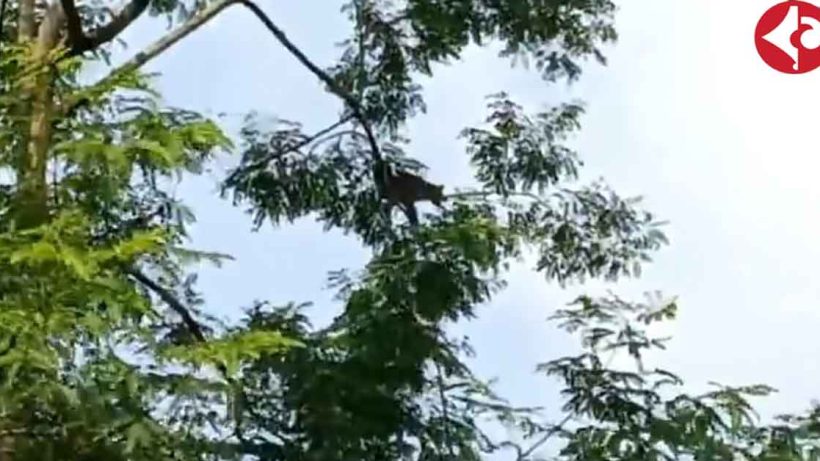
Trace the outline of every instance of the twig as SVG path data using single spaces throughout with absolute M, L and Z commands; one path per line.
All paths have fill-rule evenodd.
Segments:
M 257 160 L 247 167 L 252 168 L 258 168 L 272 160 L 280 158 L 290 153 L 295 152 L 304 147 L 314 142 L 319 138 L 324 136 L 348 122 L 349 122 L 352 116 L 345 116 L 340 120 L 308 137 L 300 142 L 281 151 L 276 153 L 276 155 L 269 156 L 265 158 Z
M 117 13 L 112 13 L 112 18 L 108 23 L 91 31 L 88 35 L 90 50 L 95 48 L 114 39 L 126 28 L 142 15 L 149 5 L 149 0 L 133 0 Z
M 212 4 L 178 28 L 153 43 L 132 58 L 116 68 L 105 77 L 97 82 L 96 86 L 108 81 L 125 72 L 132 71 L 140 67 L 163 52 L 200 27 L 228 7 L 235 4 L 239 4 L 250 10 L 279 42 L 290 53 L 305 67 L 327 86 L 330 91 L 345 102 L 351 111 L 353 116 L 362 126 L 374 157 L 378 161 L 383 161 L 377 139 L 359 103 L 353 96 L 338 85 L 328 74 L 309 59 L 266 14 L 259 6 L 249 0 L 221 0 Z M 68 2 L 73 0 L 61 0 Z
M 553 435 L 562 430 L 564 425 L 568 423 L 573 418 L 574 414 L 568 414 L 558 425 L 554 426 L 548 431 L 537 441 L 531 446 L 523 452 L 519 450 L 517 461 L 525 461 L 530 454 L 531 454 L 550 439 Z
M 503 195 L 496 192 L 490 191 L 467 191 L 463 192 L 458 192 L 446 195 L 445 198 L 476 197 L 486 197 L 494 195 Z M 506 197 L 523 197 L 531 199 L 535 201 L 542 202 L 544 198 L 530 192 L 508 192 Z
M 308 153 L 309 155 L 313 154 L 316 149 L 322 145 L 330 141 L 347 135 L 352 137 L 365 136 L 360 133 L 354 129 L 355 130 L 345 130 L 331 134 L 329 134 L 321 139 L 316 139 L 314 146 L 310 149 Z

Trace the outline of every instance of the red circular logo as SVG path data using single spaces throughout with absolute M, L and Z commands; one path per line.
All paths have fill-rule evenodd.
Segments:
M 812 71 L 820 66 L 820 8 L 805 1 L 789 0 L 777 4 L 768 9 L 762 16 L 758 22 L 755 31 L 755 45 L 760 56 L 767 65 L 780 72 L 791 74 L 800 74 Z

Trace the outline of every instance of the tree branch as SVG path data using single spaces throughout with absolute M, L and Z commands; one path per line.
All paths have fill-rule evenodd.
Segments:
M 104 25 L 93 30 L 88 34 L 89 46 L 89 50 L 111 41 L 115 38 L 126 28 L 142 15 L 149 5 L 150 0 L 133 0 L 117 13 L 113 14 L 111 21 Z
M 82 29 L 82 19 L 76 7 L 74 0 L 60 0 L 63 11 L 65 15 L 69 45 L 72 50 L 72 55 L 77 50 L 87 47 L 88 38 L 85 35 Z
M 99 82 L 98 84 L 112 79 L 122 73 L 132 71 L 137 69 L 159 55 L 206 23 L 226 8 L 237 2 L 237 0 L 220 0 L 207 7 L 180 26 L 150 45 L 127 61 L 116 68 Z
M 76 56 L 96 48 L 112 40 L 139 17 L 148 7 L 150 0 L 133 0 L 124 7 L 117 13 L 113 14 L 112 18 L 108 23 L 93 30 L 87 36 L 82 29 L 82 21 L 75 4 L 75 0 L 60 0 L 67 19 L 68 38 L 71 51 L 69 56 Z
M 518 455 L 515 461 L 527 461 L 529 456 L 535 452 L 539 448 L 548 441 L 556 434 L 564 430 L 564 426 L 570 422 L 576 415 L 570 412 L 556 425 L 553 426 L 545 432 L 543 436 L 525 450 L 517 449 Z M 612 350 L 612 352 L 608 358 L 603 368 L 609 368 L 616 355 L 617 350 Z
M 137 69 L 162 53 L 191 33 L 206 23 L 229 6 L 239 4 L 249 9 L 263 24 L 268 30 L 297 60 L 320 80 L 327 85 L 330 91 L 345 102 L 351 111 L 353 116 L 362 126 L 374 157 L 378 160 L 382 159 L 378 142 L 359 103 L 353 96 L 338 85 L 329 75 L 310 60 L 265 13 L 262 9 L 250 0 L 220 0 L 211 5 L 179 27 L 150 45 L 142 51 L 115 69 L 100 81 L 99 84 L 114 78 L 119 74 Z
M 237 2 L 249 9 L 263 24 L 274 37 L 305 67 L 318 78 L 327 85 L 330 91 L 340 98 L 348 105 L 357 121 L 362 125 L 375 158 L 378 160 L 382 159 L 378 143 L 369 123 L 364 114 L 358 101 L 348 92 L 343 89 L 323 70 L 316 65 L 293 43 L 288 39 L 286 35 L 256 4 L 249 0 L 237 0 Z
M 125 271 L 140 283 L 153 292 L 164 302 L 181 317 L 183 322 L 197 341 L 203 343 L 207 341 L 201 326 L 193 317 L 188 308 L 183 305 L 176 297 L 173 293 L 158 284 L 136 268 L 130 268 Z
M 2 40 L 5 39 L 4 29 L 5 19 L 5 14 L 7 6 L 7 0 L 0 0 L 0 43 L 2 43 Z
M 330 133 L 341 126 L 349 122 L 351 118 L 350 116 L 346 116 L 331 125 L 317 132 L 294 145 L 288 148 L 283 150 L 279 153 L 271 158 L 270 160 L 281 157 L 289 153 L 296 152 L 324 136 Z
M 351 118 L 350 116 L 345 116 L 336 122 L 306 138 L 292 146 L 290 146 L 272 155 L 266 157 L 258 160 L 244 167 L 238 167 L 237 170 L 241 168 L 246 169 L 258 169 L 272 161 L 281 158 L 290 153 L 298 152 L 301 149 L 309 145 L 320 138 L 330 133 L 341 126 L 349 122 Z
M 366 136 L 359 132 L 354 129 L 352 130 L 345 130 L 327 135 L 320 138 L 314 140 L 314 144 L 308 152 L 308 155 L 312 155 L 315 151 L 317 149 L 324 144 L 329 142 L 332 140 L 340 138 L 344 136 L 357 137 L 364 137 L 366 142 Z
M 517 452 L 517 456 L 516 461 L 527 461 L 529 456 L 533 453 L 545 443 L 554 435 L 563 430 L 563 427 L 575 416 L 571 413 L 563 418 L 560 423 L 554 426 L 544 433 L 545 434 L 528 448 L 522 451 L 520 448 L 516 448 Z
M 448 414 L 447 402 L 443 376 L 441 367 L 438 362 L 434 362 L 437 374 L 437 384 L 440 402 L 441 407 L 444 433 L 444 437 L 443 444 L 447 447 L 449 458 L 452 459 L 455 457 L 450 434 L 450 422 Z M 440 458 L 444 458 L 442 450 Z
M 132 267 L 125 271 L 150 290 L 155 293 L 178 314 L 182 317 L 183 321 L 192 335 L 199 343 L 203 343 L 208 342 L 199 323 L 194 319 L 189 310 L 170 291 L 164 288 L 137 269 Z M 243 400 L 248 403 L 250 402 L 248 395 L 238 382 L 231 377 L 224 363 L 217 363 L 216 367 L 227 383 L 233 387 L 240 395 Z M 247 443 L 240 429 L 240 421 L 237 419 L 234 434 L 242 443 Z M 248 405 L 244 408 L 250 413 L 252 417 L 259 419 L 259 416 L 253 411 L 251 406 Z
M 537 202 L 544 202 L 544 198 L 529 192 L 519 192 L 515 191 L 509 192 L 505 195 L 492 191 L 465 191 L 463 192 L 455 192 L 444 196 L 445 199 L 468 197 L 479 197 L 502 196 L 502 198 L 515 197 L 525 197 Z

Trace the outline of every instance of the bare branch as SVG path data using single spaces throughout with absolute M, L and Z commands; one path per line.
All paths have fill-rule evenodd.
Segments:
M 192 335 L 199 343 L 203 344 L 207 342 L 206 338 L 199 323 L 194 319 L 189 310 L 170 291 L 164 288 L 137 269 L 135 268 L 126 269 L 126 273 L 132 276 L 140 283 L 155 293 L 178 314 L 182 317 L 183 321 Z M 235 388 L 239 393 L 243 400 L 250 403 L 250 398 L 242 387 L 231 377 L 225 364 L 218 361 L 216 365 L 218 370 L 228 384 Z M 241 442 L 246 443 L 240 429 L 240 422 L 238 419 L 234 433 Z M 253 411 L 251 405 L 245 408 L 254 418 L 259 419 L 259 416 Z
M 515 461 L 527 461 L 528 457 L 544 444 L 551 439 L 551 437 L 563 430 L 563 427 L 575 416 L 571 413 L 563 418 L 560 423 L 554 426 L 544 433 L 544 435 L 529 447 L 527 449 L 523 450 L 516 448 L 518 455 Z
M 116 68 L 99 82 L 101 83 L 108 80 L 122 73 L 135 70 L 165 51 L 185 37 L 199 28 L 229 6 L 237 2 L 237 0 L 221 0 L 212 4 L 169 33 L 151 44 L 146 48 L 121 65 Z
M 556 425 L 547 430 L 538 440 L 525 450 L 517 449 L 518 455 L 515 461 L 527 461 L 527 458 L 555 435 L 564 430 L 564 426 L 570 422 L 576 415 L 572 413 L 569 413 Z M 606 362 L 603 368 L 608 368 L 611 364 L 615 357 L 617 350 L 613 350 Z
M 446 199 L 454 198 L 477 197 L 485 197 L 502 195 L 493 191 L 465 191 L 463 192 L 457 192 L 445 195 Z M 544 198 L 532 193 L 531 192 L 520 192 L 509 192 L 502 198 L 513 197 L 523 197 L 528 198 L 537 202 L 544 202 Z
M 345 136 L 350 136 L 351 138 L 360 137 L 364 137 L 367 142 L 366 135 L 359 132 L 355 130 L 345 130 L 338 132 L 326 135 L 321 138 L 316 139 L 313 145 L 308 152 L 308 155 L 313 155 L 316 150 L 323 145 L 333 140 L 337 140 Z
M 298 151 L 322 137 L 327 135 L 341 126 L 349 122 L 352 117 L 350 116 L 346 116 L 331 125 L 317 132 L 291 147 L 282 151 L 282 152 L 275 156 L 275 158 L 281 157 L 289 153 Z

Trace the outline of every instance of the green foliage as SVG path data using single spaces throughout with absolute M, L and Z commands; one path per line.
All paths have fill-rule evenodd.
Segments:
M 333 74 L 344 87 L 361 98 L 369 120 L 391 133 L 395 132 L 408 117 L 425 108 L 421 94 L 421 88 L 413 79 L 413 73 L 432 75 L 433 64 L 458 59 L 470 43 L 482 45 L 497 40 L 503 45 L 501 55 L 533 62 L 548 82 L 562 78 L 577 79 L 581 70 L 579 60 L 592 56 L 603 62 L 600 46 L 617 39 L 612 22 L 616 5 L 609 0 L 545 2 L 529 0 L 517 1 L 446 1 L 414 0 L 398 3 L 387 0 L 352 0 L 342 7 L 354 24 L 353 37 L 347 42 L 339 65 L 333 68 Z
M 584 348 L 579 355 L 557 359 L 539 366 L 544 373 L 558 377 L 564 384 L 563 394 L 566 399 L 563 409 L 569 417 L 562 426 L 550 428 L 521 459 L 526 459 L 551 436 L 556 435 L 563 441 L 556 460 L 677 460 L 681 459 L 752 460 L 816 460 L 817 409 L 802 417 L 784 416 L 776 424 L 760 424 L 750 399 L 766 396 L 775 390 L 765 385 L 730 387 L 716 385 L 716 389 L 699 395 L 688 394 L 681 379 L 669 371 L 645 366 L 644 359 L 649 350 L 663 348 L 665 340 L 648 335 L 647 326 L 675 317 L 676 303 L 653 299 L 645 304 L 627 302 L 615 297 L 600 299 L 581 297 L 569 309 L 559 310 L 554 316 L 566 330 L 579 334 Z M 610 368 L 612 356 L 623 352 L 633 359 L 634 367 Z
M 312 333 L 297 310 L 254 311 L 248 324 L 272 322 L 267 328 L 285 330 L 307 347 L 289 352 L 284 365 L 277 355 L 260 361 L 247 372 L 259 406 L 248 415 L 263 437 L 294 441 L 278 443 L 286 460 L 301 452 L 308 459 L 393 459 L 411 448 L 417 459 L 478 459 L 481 453 L 498 450 L 502 442 L 490 440 L 482 431 L 482 418 L 513 420 L 528 428 L 536 423 L 497 398 L 461 361 L 467 349 L 445 335 L 445 324 L 474 316 L 476 307 L 490 300 L 494 292 L 504 287 L 503 270 L 530 245 L 542 250 L 539 265 L 547 277 L 561 282 L 586 275 L 617 278 L 664 242 L 650 215 L 635 209 L 632 202 L 596 186 L 575 191 L 559 185 L 561 181 L 575 179 L 575 153 L 559 143 L 577 126 L 578 107 L 560 108 L 532 118 L 519 113 L 499 115 L 499 110 L 517 108 L 502 95 L 490 103 L 492 131 L 469 129 L 477 179 L 486 190 L 459 198 L 439 215 L 429 215 L 422 228 L 390 227 L 376 211 L 376 191 L 365 146 L 354 133 L 340 131 L 331 143 L 323 140 L 314 143 L 294 125 L 286 125 L 265 138 L 257 127 L 246 127 L 244 163 L 226 180 L 226 190 L 233 189 L 235 199 L 250 201 L 259 225 L 267 218 L 275 224 L 313 213 L 327 225 L 358 233 L 366 243 L 378 243 L 376 254 L 358 278 L 339 272 L 332 279 L 346 307 L 329 329 Z M 389 145 L 393 160 L 406 158 L 397 146 Z M 437 368 L 446 384 L 438 384 Z M 504 174 L 500 187 L 494 179 Z
M 282 336 L 278 331 L 263 332 L 259 331 L 253 331 L 241 334 L 235 334 L 230 337 L 222 338 L 199 344 L 174 346 L 164 351 L 164 356 L 173 360 L 177 360 L 198 366 L 204 364 L 210 364 L 216 366 L 224 365 L 229 376 L 233 376 L 242 362 L 258 358 L 263 354 L 277 355 L 281 350 L 295 346 L 302 346 L 299 342 Z
M 196 298 L 184 276 L 183 265 L 199 259 L 219 260 L 219 256 L 180 248 L 189 218 L 166 189 L 169 182 L 185 172 L 196 174 L 212 154 L 230 148 L 230 141 L 214 123 L 188 111 L 162 108 L 143 75 L 125 74 L 102 87 L 55 91 L 56 97 L 69 99 L 78 94 L 91 98 L 88 106 L 69 118 L 55 118 L 51 157 L 54 173 L 50 185 L 52 217 L 44 226 L 23 230 L 15 228 L 9 214 L 17 183 L 3 189 L 0 224 L 0 338 L 6 344 L 0 357 L 0 430 L 13 436 L 14 459 L 82 460 L 103 459 L 200 459 L 212 426 L 226 424 L 228 414 L 198 409 L 223 405 L 228 383 L 197 379 L 192 371 L 219 358 L 245 357 L 248 351 L 290 344 L 275 333 L 235 334 L 181 354 L 194 365 L 182 374 L 169 373 L 162 354 L 167 350 L 159 335 L 175 321 L 130 274 L 135 266 L 156 277 L 157 284 L 188 302 Z M 18 132 L 18 104 L 11 97 L 0 101 L 2 131 L 12 140 Z M 17 65 L 21 51 L 2 56 L 9 88 L 19 86 L 29 70 Z M 0 168 L 6 172 L 15 170 L 20 147 L 11 142 L 0 159 Z
M 476 169 L 476 177 L 489 191 L 506 197 L 517 192 L 529 192 L 535 187 L 539 193 L 565 179 L 575 180 L 580 163 L 576 154 L 561 143 L 571 134 L 580 128 L 579 117 L 584 111 L 579 104 L 562 105 L 536 115 L 535 120 L 523 113 L 522 108 L 508 99 L 506 94 L 492 95 L 489 107 L 491 113 L 486 122 L 492 126 L 492 130 L 480 129 L 465 129 L 461 136 L 467 139 L 467 150 Z

